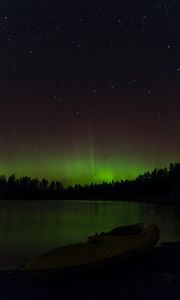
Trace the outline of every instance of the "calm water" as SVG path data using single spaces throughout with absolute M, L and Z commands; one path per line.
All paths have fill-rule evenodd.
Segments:
M 65 201 L 30 201 L 26 202 L 10 201 L 0 201 L 0 267 L 16 265 L 24 263 L 26 260 L 31 258 L 44 252 L 62 245 L 79 241 L 85 241 L 88 235 L 92 235 L 96 232 L 100 232 L 109 230 L 116 226 L 130 224 L 138 222 L 153 222 L 159 226 L 161 233 L 161 242 L 174 241 L 180 241 L 180 210 L 165 206 L 121 202 Z

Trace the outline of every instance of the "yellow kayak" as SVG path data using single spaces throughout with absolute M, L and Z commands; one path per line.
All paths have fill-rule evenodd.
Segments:
M 100 265 L 113 260 L 123 260 L 123 258 L 144 252 L 155 246 L 159 239 L 159 229 L 153 224 L 135 224 L 116 228 L 109 232 L 105 233 L 97 234 L 88 238 L 87 242 L 70 244 L 48 252 L 40 256 L 35 258 L 21 266 L 19 270 L 28 272 L 37 271 L 43 271 L 53 270 L 57 271 L 66 269 L 70 269 L 82 267 L 84 268 L 95 265 Z

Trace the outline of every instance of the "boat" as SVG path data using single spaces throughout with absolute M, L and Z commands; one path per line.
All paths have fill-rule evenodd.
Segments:
M 83 243 L 77 243 L 66 245 L 54 250 L 52 250 L 29 261 L 19 268 L 20 271 L 34 273 L 43 273 L 51 271 L 59 272 L 65 270 L 81 270 L 79 269 L 88 270 L 98 268 L 100 268 L 105 265 L 116 264 L 120 261 L 123 261 L 130 257 L 134 257 L 151 249 L 157 244 L 160 234 L 157 225 L 151 224 L 137 224 L 118 227 L 108 232 L 98 234 L 88 237 L 87 241 Z

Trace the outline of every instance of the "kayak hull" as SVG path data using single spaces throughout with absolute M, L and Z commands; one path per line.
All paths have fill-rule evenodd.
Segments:
M 38 257 L 27 263 L 19 268 L 19 271 L 40 277 L 46 274 L 51 277 L 62 275 L 63 276 L 77 273 L 81 274 L 85 273 L 90 274 L 95 272 L 108 270 L 117 268 L 120 265 L 138 261 L 138 256 L 150 250 L 155 246 L 159 239 L 159 229 L 153 224 L 138 224 L 141 231 L 134 235 L 112 235 L 110 234 L 96 235 L 88 240 L 88 242 L 69 245 L 56 249 Z

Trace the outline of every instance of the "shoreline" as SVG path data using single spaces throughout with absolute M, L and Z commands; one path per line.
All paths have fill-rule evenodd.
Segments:
M 180 207 L 180 199 L 166 198 L 158 198 L 154 197 L 148 198 L 134 198 L 136 199 L 130 198 L 122 198 L 124 199 L 114 198 L 111 199 L 107 198 L 87 198 L 83 197 L 85 198 L 0 198 L 0 202 L 3 201 L 13 201 L 11 202 L 17 201 L 21 202 L 28 201 L 38 202 L 39 201 L 68 201 L 97 202 L 122 202 L 127 203 L 125 202 L 131 203 L 159 205 L 175 207 Z

